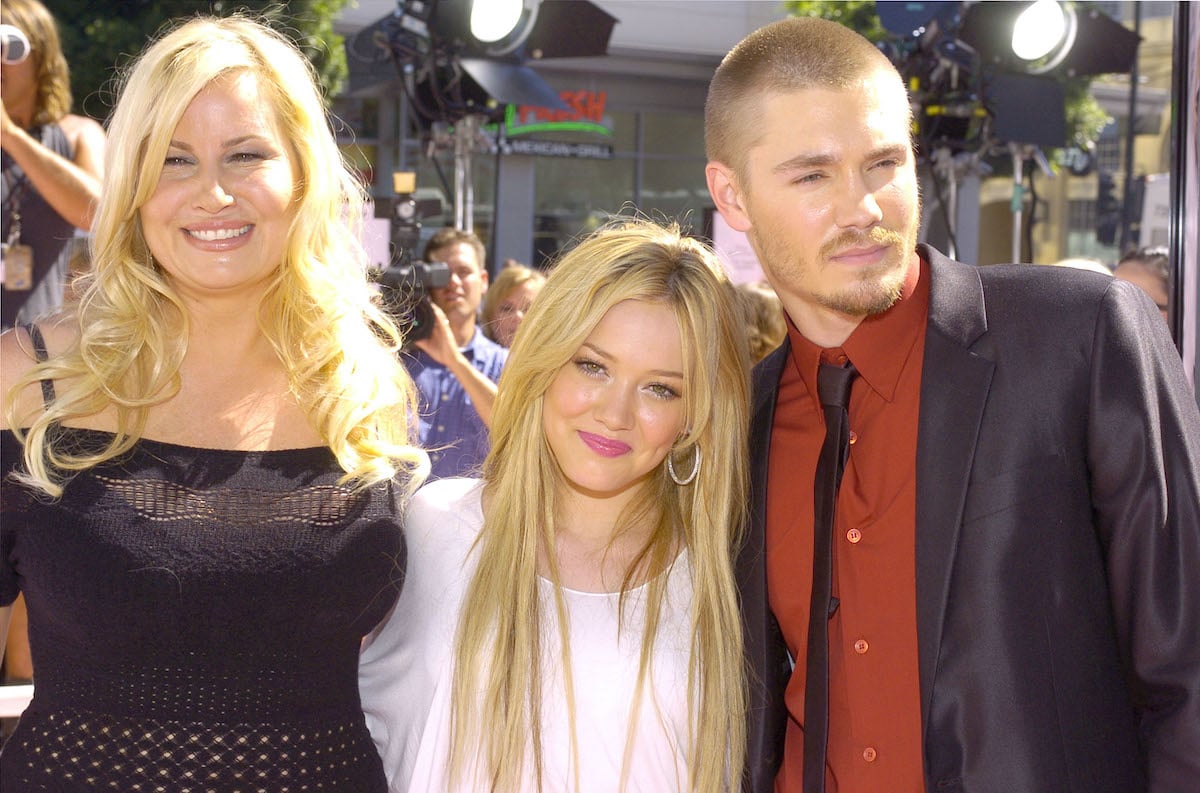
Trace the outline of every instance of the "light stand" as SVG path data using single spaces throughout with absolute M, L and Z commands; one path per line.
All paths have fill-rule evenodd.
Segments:
M 474 201 L 472 156 L 477 147 L 482 147 L 485 143 L 482 133 L 481 127 L 485 117 L 478 115 L 468 115 L 458 120 L 454 125 L 453 142 L 455 185 L 455 228 L 465 231 L 473 231 Z
M 1022 263 L 1022 252 L 1021 237 L 1023 226 L 1025 187 L 1024 186 L 1024 163 L 1032 158 L 1044 176 L 1053 177 L 1053 172 L 1040 147 L 1029 143 L 1009 142 L 1008 147 L 1012 158 L 1013 174 L 1013 194 L 1010 208 L 1013 220 L 1012 237 L 1012 263 Z M 1032 249 L 1029 256 L 1032 260 Z
M 1024 191 L 1023 178 L 1023 164 L 1028 155 L 1027 144 L 1009 143 L 1008 147 L 1012 158 L 1013 176 L 1013 191 L 1010 206 L 1012 221 L 1011 254 L 1010 261 L 1017 263 L 1021 262 L 1021 234 L 1023 218 Z
M 944 179 L 946 186 L 945 194 L 939 197 L 943 205 L 944 215 L 947 226 L 947 255 L 952 259 L 957 259 L 957 244 L 956 240 L 958 203 L 957 191 L 958 181 L 957 171 L 952 151 L 949 146 L 941 146 L 933 151 L 931 158 L 931 166 L 936 175 L 940 174 Z

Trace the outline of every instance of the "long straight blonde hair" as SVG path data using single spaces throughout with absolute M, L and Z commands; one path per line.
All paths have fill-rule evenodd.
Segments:
M 667 570 L 680 550 L 687 550 L 692 575 L 691 638 L 687 698 L 691 725 L 688 790 L 713 793 L 738 785 L 744 758 L 745 691 L 740 618 L 731 560 L 741 526 L 747 483 L 748 361 L 743 323 L 730 285 L 714 255 L 701 242 L 681 236 L 679 228 L 623 218 L 592 234 L 560 260 L 520 327 L 501 379 L 493 420 L 492 449 L 484 465 L 484 523 L 475 549 L 479 562 L 466 593 L 455 643 L 450 768 L 452 781 L 485 774 L 489 791 L 515 791 L 523 774 L 532 771 L 540 787 L 543 773 L 540 670 L 542 655 L 559 649 L 545 644 L 539 631 L 545 617 L 557 621 L 564 644 L 569 633 L 555 555 L 555 518 L 564 481 L 543 432 L 543 401 L 548 387 L 611 307 L 625 300 L 655 301 L 672 308 L 683 339 L 686 434 L 672 450 L 680 470 L 688 471 L 701 449 L 704 462 L 691 485 L 676 485 L 661 465 L 615 531 L 648 523 L 656 528 L 624 575 L 623 592 L 634 582 L 647 581 L 645 624 L 640 654 L 638 697 L 632 702 L 620 788 L 624 789 L 638 703 L 648 675 L 666 588 Z M 539 547 L 546 550 L 555 597 L 550 615 L 539 600 L 537 561 Z M 570 725 L 574 734 L 575 717 L 568 647 L 562 646 Z
M 129 70 L 108 132 L 105 178 L 93 232 L 91 273 L 70 321 L 78 327 L 79 338 L 61 354 L 34 366 L 16 383 L 12 394 L 42 379 L 56 380 L 56 399 L 34 418 L 15 415 L 17 399 L 10 400 L 10 425 L 25 442 L 25 470 L 18 478 L 52 496 L 60 496 L 65 478 L 128 451 L 142 434 L 148 411 L 178 392 L 180 366 L 188 345 L 188 317 L 176 292 L 148 249 L 138 212 L 155 191 L 175 126 L 196 94 L 216 79 L 243 71 L 253 74 L 276 111 L 284 140 L 291 144 L 299 175 L 295 211 L 284 256 L 258 312 L 259 326 L 276 351 L 289 377 L 291 390 L 346 472 L 346 479 L 364 485 L 405 473 L 409 487 L 418 484 L 428 466 L 427 456 L 414 443 L 415 388 L 395 355 L 401 340 L 393 322 L 377 306 L 377 297 L 367 277 L 367 258 L 358 237 L 364 191 L 337 148 L 311 66 L 292 43 L 260 22 L 239 16 L 191 19 L 156 40 Z M 111 409 L 115 409 L 117 432 L 100 451 L 71 449 L 51 431 L 54 426 Z

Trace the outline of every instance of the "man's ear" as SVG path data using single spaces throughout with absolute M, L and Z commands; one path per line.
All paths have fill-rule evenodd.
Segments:
M 738 188 L 737 178 L 732 169 L 720 162 L 709 161 L 705 169 L 707 185 L 716 208 L 732 229 L 744 232 L 749 230 L 752 224 L 743 203 L 743 192 Z

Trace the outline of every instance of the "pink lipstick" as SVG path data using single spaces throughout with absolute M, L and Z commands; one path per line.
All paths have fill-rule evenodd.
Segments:
M 598 454 L 605 457 L 616 457 L 628 453 L 632 447 L 623 442 L 579 430 L 578 434 L 583 443 Z

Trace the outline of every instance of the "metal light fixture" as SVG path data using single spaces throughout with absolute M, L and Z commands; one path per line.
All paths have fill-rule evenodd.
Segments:
M 399 86 L 423 123 L 452 122 L 469 115 L 499 116 L 507 104 L 525 104 L 567 111 L 557 91 L 526 64 L 550 57 L 581 57 L 605 54 L 616 19 L 588 0 L 397 0 L 396 11 L 368 26 L 345 42 L 351 95 L 380 90 L 380 86 Z
M 1095 9 L 1077 8 L 1074 3 L 1039 0 L 1034 2 L 980 2 L 964 3 L 962 24 L 958 32 L 959 39 L 974 49 L 984 67 L 1002 69 L 1022 74 L 1053 75 L 1067 78 L 1099 74 L 1128 72 L 1136 58 L 1139 36 Z
M 484 56 L 497 56 L 509 54 L 522 45 L 528 37 L 536 21 L 541 0 L 475 0 L 471 7 L 469 25 L 471 37 L 476 41 Z
M 1077 29 L 1076 15 L 1073 9 L 1053 0 L 1038 0 L 1018 15 L 1013 25 L 1011 44 L 1013 54 L 1024 62 L 1026 71 L 1032 74 L 1042 74 L 1057 68 L 1074 46 Z

